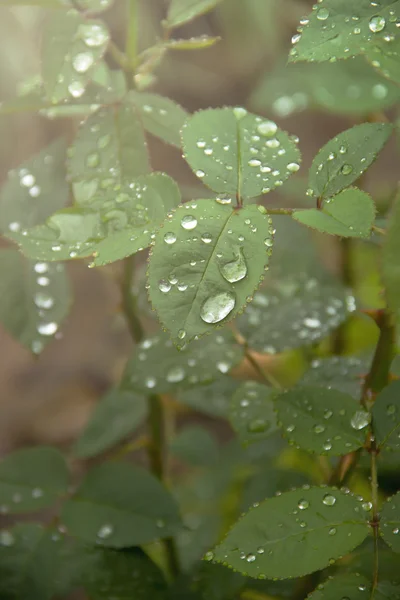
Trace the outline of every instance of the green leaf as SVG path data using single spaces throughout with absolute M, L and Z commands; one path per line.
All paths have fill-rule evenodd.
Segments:
M 67 203 L 69 195 L 69 189 L 65 180 L 66 176 L 65 167 L 65 153 L 66 149 L 64 140 L 60 139 L 43 148 L 40 152 L 21 164 L 18 169 L 9 172 L 7 181 L 1 190 L 0 201 L 0 228 L 5 234 L 17 232 L 40 223 L 56 210 L 62 208 Z
M 164 47 L 175 50 L 194 50 L 207 48 L 213 45 L 221 40 L 221 37 L 213 37 L 205 35 L 200 36 L 188 38 L 189 39 L 170 39 L 163 43 Z
M 274 413 L 273 398 L 274 392 L 266 386 L 253 381 L 247 381 L 239 386 L 232 398 L 230 413 L 230 421 L 233 428 L 236 432 L 242 444 L 246 445 L 260 441 L 270 436 L 277 428 L 276 418 Z
M 318 586 L 317 590 L 310 594 L 306 599 L 313 600 L 336 600 L 344 597 L 348 600 L 366 600 L 366 593 L 370 591 L 371 585 L 369 581 L 358 573 L 352 574 L 340 574 L 330 578 Z
M 129 96 L 139 113 L 143 123 L 144 128 L 153 135 L 174 146 L 181 148 L 181 143 L 180 132 L 188 115 L 186 111 L 180 106 L 170 99 L 156 94 L 146 93 L 130 92 Z
M 344 455 L 361 447 L 365 443 L 366 429 L 370 420 L 369 414 L 361 410 L 358 403 L 350 396 L 337 390 L 320 387 L 305 386 L 295 388 L 281 393 L 276 400 L 276 408 L 279 420 L 289 441 L 306 450 L 320 454 L 337 455 Z
M 229 206 L 212 200 L 200 200 L 180 206 L 157 234 L 151 256 L 148 273 L 149 297 L 164 327 L 169 330 L 173 343 L 180 345 L 183 339 L 188 342 L 194 338 L 210 332 L 233 318 L 243 309 L 263 277 L 273 242 L 270 225 L 270 220 L 263 207 L 249 205 L 240 210 L 233 209 Z
M 368 168 L 374 161 L 390 137 L 393 128 L 391 124 L 385 123 L 364 123 L 342 132 L 323 146 L 314 159 L 309 174 L 309 195 L 325 198 L 333 196 L 356 181 Z
M 243 492 L 243 500 L 241 506 L 241 511 L 248 511 L 254 504 L 262 501 L 266 498 L 274 495 L 278 495 L 293 488 L 308 484 L 309 480 L 305 475 L 294 470 L 273 468 L 265 467 L 258 468 L 253 477 L 246 482 Z
M 213 9 L 222 0 L 171 0 L 167 16 L 167 20 L 165 24 L 166 28 L 174 28 L 180 26 Z
M 278 497 L 267 499 L 249 512 L 236 523 L 223 541 L 207 558 L 220 562 L 251 577 L 258 578 L 282 579 L 302 576 L 323 568 L 353 549 L 365 539 L 369 531 L 367 517 L 357 499 L 334 488 L 312 488 L 297 490 L 284 493 Z
M 70 534 L 91 543 L 118 548 L 145 544 L 162 537 L 167 537 L 176 533 L 181 528 L 177 505 L 174 500 L 154 476 L 148 472 L 124 462 L 103 463 L 103 464 L 91 470 L 73 497 L 64 504 L 62 511 L 62 520 Z
M 388 450 L 400 451 L 400 381 L 394 381 L 381 392 L 377 396 L 372 409 L 373 425 L 373 430 L 379 447 L 384 447 Z
M 279 129 L 274 122 L 249 113 L 243 108 L 225 108 L 200 111 L 189 118 L 181 131 L 185 158 L 194 172 L 209 188 L 218 193 L 247 198 L 259 196 L 282 184 L 291 175 L 299 170 L 300 154 L 294 139 Z
M 400 238 L 399 234 L 400 224 L 400 195 L 398 193 L 394 206 L 387 230 L 387 234 L 385 237 L 382 254 L 382 277 L 386 290 L 386 294 L 389 307 L 400 315 L 400 265 L 399 261 L 400 249 Z
M 87 20 L 75 10 L 55 11 L 47 20 L 43 33 L 41 57 L 43 81 L 46 95 L 54 104 L 68 98 L 78 98 L 84 94 L 86 86 L 91 80 L 97 64 L 105 53 L 109 40 L 109 33 L 104 22 L 96 20 Z
M 124 183 L 129 184 L 133 179 L 150 171 L 149 161 L 143 128 L 136 110 L 130 101 L 126 101 L 114 107 L 106 109 L 101 109 L 84 122 L 80 128 L 74 142 L 68 150 L 68 171 L 70 179 L 74 182 L 74 194 L 78 203 L 89 203 L 97 192 L 116 191 L 114 187 Z M 77 182 L 81 182 L 79 186 L 75 186 Z
M 0 462 L 0 484 L 1 512 L 14 514 L 39 510 L 53 505 L 67 490 L 69 474 L 63 457 L 59 451 L 45 446 L 18 450 L 10 454 Z
M 83 11 L 90 13 L 98 13 L 107 10 L 114 4 L 114 0 L 74 0 L 76 1 L 69 0 L 72 6 L 79 7 Z M 65 3 L 65 0 L 62 1 Z
M 371 197 L 366 193 L 356 188 L 348 188 L 331 198 L 327 198 L 324 203 L 321 210 L 313 209 L 299 211 L 295 211 L 292 216 L 297 221 L 312 228 L 322 232 L 343 237 L 355 237 L 368 238 L 371 234 L 371 230 L 375 220 L 375 206 Z
M 380 515 L 381 535 L 386 543 L 391 547 L 394 552 L 400 553 L 400 491 L 396 494 L 386 501 L 382 508 Z
M 389 43 L 386 40 L 380 41 L 376 44 L 369 44 L 365 50 L 365 54 L 367 58 L 374 67 L 387 78 L 399 84 L 400 84 L 400 41 L 397 35 L 396 38 Z
M 179 350 L 174 347 L 170 339 L 164 335 L 145 339 L 136 348 L 125 369 L 121 385 L 126 388 L 145 393 L 162 393 L 175 392 L 180 389 L 188 388 L 211 382 L 223 373 L 226 373 L 240 362 L 243 356 L 243 349 L 235 341 L 231 332 L 223 332 L 218 334 L 216 333 Z
M 146 600 L 150 598 L 156 600 L 164 600 L 166 596 L 167 586 L 162 573 L 159 569 L 141 549 L 135 547 L 125 551 L 118 550 L 104 549 L 92 549 L 92 562 L 88 564 L 88 569 L 84 572 L 82 583 L 91 600 L 109 600 L 112 596 L 113 600 Z
M 400 585 L 387 581 L 381 581 L 377 586 L 374 595 L 374 600 L 400 600 Z
M 111 448 L 122 441 L 134 432 L 143 422 L 147 413 L 147 403 L 145 398 L 119 389 L 113 389 L 102 397 L 96 406 L 90 419 L 81 435 L 74 445 L 74 455 L 80 458 L 87 458 L 95 456 Z
M 290 52 L 290 60 L 295 61 L 301 60 L 312 61 L 328 61 L 333 59 L 346 58 L 362 53 L 370 45 L 383 40 L 396 37 L 397 33 L 396 23 L 400 16 L 400 11 L 397 1 L 385 0 L 379 5 L 371 4 L 370 0 L 359 0 L 356 5 L 345 0 L 324 0 L 313 7 L 313 12 L 306 17 L 304 26 L 298 28 L 299 33 L 292 38 L 294 46 Z
M 369 370 L 371 361 L 371 357 L 344 356 L 332 356 L 324 359 L 314 359 L 311 363 L 311 368 L 305 373 L 300 382 L 300 385 L 311 386 L 317 385 L 338 390 L 356 398 L 360 396 L 361 387 L 363 379 L 362 379 Z
M 68 313 L 71 302 L 71 291 L 65 270 L 62 264 L 50 265 L 44 262 L 26 262 L 15 249 L 2 249 L 0 253 L 0 320 L 9 333 L 22 344 L 36 354 L 40 353 L 44 348 L 55 336 Z
M 170 448 L 171 453 L 180 459 L 194 466 L 212 466 L 218 461 L 219 455 L 219 449 L 214 437 L 204 427 L 195 426 L 189 426 L 181 430 L 178 434 L 172 441 Z
M 213 417 L 228 418 L 232 394 L 237 389 L 237 383 L 229 377 L 222 377 L 210 384 L 184 391 L 178 394 L 178 400 L 183 404 L 188 406 L 197 411 Z
M 60 553 L 63 542 L 62 537 L 54 529 L 45 529 L 38 524 L 29 523 L 16 525 L 12 530 L 4 530 L 0 532 L 0 593 L 2 600 L 20 600 L 24 599 L 35 600 L 50 600 L 54 597 L 57 582 L 54 575 L 60 565 Z

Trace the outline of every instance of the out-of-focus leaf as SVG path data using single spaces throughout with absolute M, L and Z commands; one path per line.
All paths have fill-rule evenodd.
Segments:
M 365 54 L 367 58 L 375 68 L 387 78 L 399 84 L 400 84 L 400 42 L 397 35 L 389 44 L 386 40 L 379 41 L 377 44 L 370 44 L 366 47 Z
M 371 586 L 370 581 L 356 572 L 355 574 L 343 574 L 332 577 L 319 585 L 317 589 L 307 597 L 310 600 L 337 600 L 338 597 L 344 597 L 349 599 L 347 600 L 365 600 Z
M 397 494 L 387 500 L 383 506 L 380 514 L 381 534 L 384 540 L 392 549 L 395 553 L 400 553 L 400 492 L 397 492 Z
M 232 394 L 237 389 L 237 383 L 231 377 L 221 377 L 209 385 L 206 385 L 189 390 L 185 390 L 178 394 L 178 399 L 182 404 L 190 406 L 192 409 L 213 417 L 228 418 Z
M 247 381 L 239 386 L 232 398 L 230 413 L 230 421 L 234 429 L 237 433 L 241 442 L 245 445 L 257 442 L 270 436 L 277 428 L 276 417 L 274 413 L 274 406 L 272 401 L 274 392 L 266 386 L 253 381 Z
M 243 490 L 242 511 L 248 511 L 255 503 L 259 503 L 267 498 L 289 490 L 309 483 L 309 479 L 303 474 L 293 470 L 286 470 L 268 467 L 258 469 L 255 473 L 246 483 Z
M 222 0 L 171 0 L 167 16 L 167 20 L 165 24 L 166 27 L 171 28 L 178 27 L 213 9 Z
M 314 359 L 311 363 L 311 368 L 305 373 L 300 382 L 301 385 L 315 385 L 324 386 L 329 389 L 333 388 L 350 395 L 354 398 L 358 398 L 360 396 L 362 381 L 362 377 L 368 373 L 371 361 L 371 357 L 341 356 L 333 356 L 328 358 Z
M 1 249 L 0 254 L 0 320 L 9 333 L 22 344 L 36 354 L 40 353 L 44 348 L 55 336 L 68 313 L 71 302 L 71 292 L 66 272 L 62 264 L 50 265 L 45 262 L 38 262 L 24 261 L 23 257 L 14 249 Z
M 382 276 L 386 291 L 387 300 L 391 309 L 400 316 L 400 263 L 399 259 L 400 253 L 400 238 L 399 234 L 400 224 L 400 194 L 398 194 L 394 205 L 393 212 L 390 219 L 383 247 L 382 266 Z
M 194 466 L 211 466 L 215 464 L 218 459 L 219 451 L 215 439 L 205 428 L 198 426 L 188 426 L 179 432 L 177 436 L 171 442 L 170 449 L 173 454 L 182 460 Z
M 373 428 L 375 436 L 379 446 L 389 450 L 400 451 L 400 381 L 394 381 L 380 392 L 376 398 L 372 409 L 373 423 Z
M 164 43 L 164 46 L 169 49 L 178 50 L 194 50 L 206 48 L 212 46 L 222 39 L 219 37 L 214 37 L 203 35 L 204 36 L 193 37 L 185 39 L 171 39 Z

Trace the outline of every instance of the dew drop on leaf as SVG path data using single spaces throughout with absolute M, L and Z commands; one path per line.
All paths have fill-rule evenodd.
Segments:
M 85 53 L 80 53 L 75 56 L 72 63 L 74 68 L 76 72 L 81 73 L 86 73 L 94 63 L 94 58 L 92 52 L 83 52 Z
M 336 502 L 336 497 L 331 494 L 326 494 L 323 498 L 322 503 L 328 506 L 333 506 Z
M 201 308 L 200 315 L 203 321 L 207 323 L 219 323 L 229 315 L 235 307 L 236 299 L 234 294 L 230 292 L 223 292 L 213 295 L 206 299 Z
M 167 232 L 164 236 L 164 242 L 170 245 L 175 243 L 177 238 L 176 239 L 176 235 L 172 232 Z
M 181 222 L 181 226 L 186 230 L 190 230 L 194 229 L 197 225 L 197 219 L 192 215 L 187 215 L 182 218 Z
M 317 19 L 323 21 L 327 20 L 328 19 L 330 14 L 328 9 L 324 8 L 319 8 L 321 9 L 317 10 Z
M 369 413 L 364 411 L 357 411 L 353 416 L 350 421 L 352 428 L 356 430 L 360 430 L 366 427 L 367 427 L 370 422 L 370 418 L 371 418 Z
M 275 135 L 278 129 L 277 124 L 272 121 L 264 121 L 257 126 L 257 132 L 261 135 L 267 137 L 271 137 Z
M 42 323 L 38 325 L 37 329 L 39 334 L 46 336 L 50 336 L 55 334 L 57 332 L 58 328 L 58 324 L 54 322 L 51 322 L 47 323 Z
M 110 537 L 112 535 L 113 531 L 113 526 L 109 524 L 106 524 L 102 526 L 97 533 L 97 536 L 101 539 L 106 539 Z
M 385 18 L 381 16 L 377 15 L 371 18 L 369 22 L 369 28 L 371 32 L 376 33 L 381 31 L 385 28 L 386 22 Z
M 298 502 L 298 506 L 300 510 L 304 510 L 308 508 L 309 506 L 309 502 L 307 500 L 303 499 L 302 499 Z
M 186 375 L 185 371 L 183 367 L 177 366 L 168 371 L 166 378 L 169 383 L 179 383 L 179 382 L 183 381 Z
M 234 283 L 239 281 L 245 278 L 247 273 L 247 267 L 245 259 L 242 251 L 240 248 L 237 258 L 233 261 L 227 263 L 221 266 L 220 269 L 222 276 L 230 283 Z

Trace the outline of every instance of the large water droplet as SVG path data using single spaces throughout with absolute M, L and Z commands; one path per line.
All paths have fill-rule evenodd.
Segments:
M 190 230 L 194 229 L 197 225 L 197 219 L 192 215 L 187 215 L 182 218 L 181 222 L 181 226 L 186 230 Z
M 173 232 L 167 232 L 164 236 L 164 242 L 170 245 L 176 242 L 177 237 L 176 236 Z
M 222 292 L 206 299 L 201 308 L 200 313 L 202 320 L 207 323 L 218 323 L 227 317 L 234 308 L 235 307 L 236 299 L 234 294 L 230 292 Z
M 235 260 L 220 266 L 221 273 L 226 280 L 230 283 L 234 283 L 244 279 L 247 273 L 247 267 L 245 259 L 243 253 L 241 249 L 239 249 L 237 257 Z
M 171 289 L 172 286 L 170 282 L 166 280 L 162 279 L 159 283 L 159 287 L 160 291 L 164 293 L 168 293 Z
M 94 63 L 94 58 L 92 52 L 84 52 L 76 55 L 73 60 L 73 67 L 77 73 L 86 73 Z
M 48 336 L 54 335 L 57 332 L 58 328 L 58 324 L 54 322 L 50 322 L 48 323 L 42 323 L 38 325 L 37 330 L 41 335 Z
M 216 202 L 220 203 L 218 204 L 228 205 L 232 203 L 232 197 L 226 194 L 222 194 L 224 195 L 220 195 L 216 198 Z
M 369 412 L 363 411 L 357 411 L 352 417 L 350 422 L 353 429 L 360 430 L 366 427 L 370 422 L 371 417 Z
M 47 310 L 53 307 L 54 303 L 54 298 L 44 293 L 40 292 L 39 291 L 36 295 L 35 293 L 34 300 L 35 304 L 38 308 L 47 309 Z
M 348 175 L 352 173 L 353 172 L 353 168 L 352 166 L 348 164 L 344 164 L 341 169 L 341 173 L 344 175 Z
M 233 110 L 233 112 L 238 121 L 239 120 L 243 119 L 247 114 L 247 110 L 245 108 L 239 107 L 235 107 Z
M 298 502 L 298 506 L 300 510 L 304 510 L 308 508 L 309 506 L 309 502 L 307 500 L 303 499 L 302 499 Z
M 264 121 L 257 126 L 257 130 L 259 134 L 265 137 L 271 137 L 275 135 L 278 129 L 277 124 L 272 121 Z
M 317 10 L 317 15 L 316 15 L 318 20 L 322 20 L 323 21 L 328 19 L 330 14 L 328 9 L 324 8 L 319 8 L 321 9 Z
M 68 90 L 70 94 L 73 98 L 77 98 L 81 97 L 84 93 L 85 92 L 85 88 L 81 81 L 72 81 L 68 86 Z
M 91 47 L 97 47 L 101 46 L 107 42 L 109 38 L 108 30 L 101 24 L 91 24 L 87 23 L 79 26 L 78 32 L 80 36 L 83 40 L 86 46 Z
M 183 381 L 186 375 L 185 371 L 180 365 L 169 370 L 167 374 L 166 378 L 169 383 L 177 383 Z
M 379 15 L 376 15 L 371 18 L 369 22 L 369 28 L 371 32 L 376 33 L 381 31 L 385 28 L 386 22 L 385 18 Z
M 328 506 L 333 506 L 336 502 L 336 497 L 331 494 L 326 494 L 323 498 L 322 503 Z
M 105 539 L 109 538 L 112 534 L 114 530 L 112 525 L 108 524 L 105 524 L 98 530 L 97 535 L 100 539 Z

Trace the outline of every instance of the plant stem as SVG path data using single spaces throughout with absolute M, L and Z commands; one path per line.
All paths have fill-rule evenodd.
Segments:
M 135 70 L 138 60 L 138 0 L 127 0 L 127 27 L 126 50 L 126 55 L 129 67 L 133 71 Z
M 124 271 L 121 285 L 122 297 L 122 305 L 124 313 L 126 317 L 131 335 L 134 341 L 138 343 L 143 339 L 144 333 L 143 327 L 137 314 L 137 298 L 132 289 L 135 266 L 135 255 L 133 255 L 124 259 Z
M 371 480 L 372 502 L 372 518 L 371 523 L 373 530 L 374 548 L 373 577 L 371 593 L 371 600 L 373 599 L 375 590 L 378 584 L 379 570 L 379 525 L 378 502 L 378 486 L 377 463 L 377 449 L 375 440 L 372 438 L 370 451 L 371 459 Z
M 297 211 L 306 210 L 304 209 L 298 208 L 300 209 L 286 208 L 272 208 L 266 207 L 267 213 L 273 215 L 291 215 L 296 211 Z

